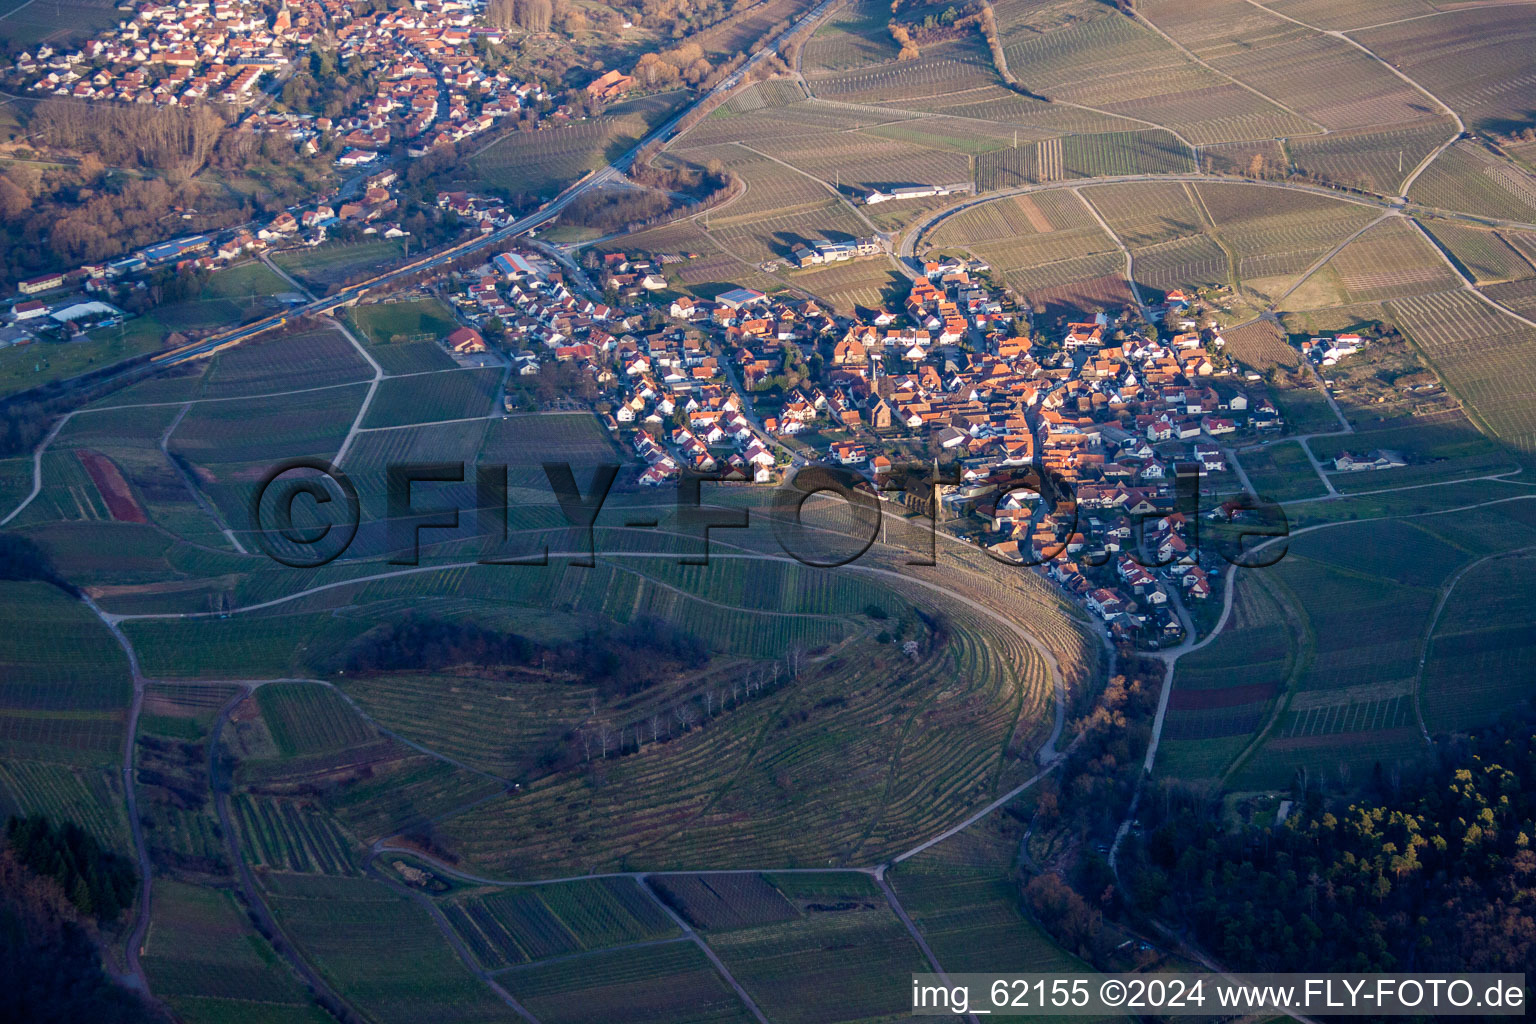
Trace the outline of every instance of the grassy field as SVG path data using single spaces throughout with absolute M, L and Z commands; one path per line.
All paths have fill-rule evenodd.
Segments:
M 130 320 L 120 327 L 93 331 L 89 339 L 66 342 L 38 341 L 22 346 L 13 346 L 0 350 L 0 397 L 158 351 L 170 329 L 151 315 Z
M 125 14 L 110 0 L 40 0 L 30 4 L 20 0 L 5 0 L 0 5 L 0 42 L 4 42 L 9 50 L 33 50 L 39 43 L 48 42 L 57 48 L 71 41 L 81 39 L 102 29 L 110 27 L 125 19 Z
M 1282 501 L 1321 496 L 1326 490 L 1298 442 L 1283 442 L 1260 449 L 1247 449 L 1239 451 L 1238 458 L 1259 494 L 1275 501 Z
M 400 239 L 375 238 L 354 242 L 330 241 L 317 247 L 292 249 L 275 253 L 272 258 L 277 265 L 312 288 L 323 290 L 331 285 L 367 276 L 369 271 L 380 269 L 399 260 L 407 251 Z
M 389 374 L 406 374 L 453 368 L 457 364 L 439 343 L 458 326 L 449 310 L 434 299 L 417 299 L 400 302 L 378 303 L 354 307 L 347 313 L 352 325 L 369 343 L 372 355 Z

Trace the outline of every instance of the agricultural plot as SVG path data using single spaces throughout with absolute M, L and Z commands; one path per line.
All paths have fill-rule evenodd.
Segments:
M 491 970 L 569 954 L 671 938 L 680 934 L 674 923 L 633 878 L 607 878 L 518 888 L 460 899 L 442 907 L 447 918 L 481 963 Z
M 143 963 L 156 996 L 167 1000 L 179 1014 L 190 1020 L 222 1020 L 319 1022 L 331 1019 L 310 1000 L 290 968 L 252 928 L 229 891 L 162 878 L 156 880 L 149 931 L 144 942 Z
M 6 630 L 0 639 L 0 755 L 77 765 L 108 765 L 121 755 L 124 715 L 131 695 L 127 660 L 114 638 L 84 605 L 45 583 L 6 582 L 0 585 L 0 619 L 12 623 L 27 623 L 29 628 Z
M 448 310 L 435 300 L 421 299 L 401 302 L 371 304 L 354 307 L 349 314 L 350 319 L 370 345 L 372 357 L 390 374 L 407 374 L 454 368 L 456 364 L 439 342 L 455 329 L 457 324 Z
M 1203 234 L 1204 226 L 1191 200 L 1187 186 L 1181 183 L 1140 183 L 1090 186 L 1081 191 L 1127 247 L 1137 249 Z
M 1138 284 L 1160 292 L 1226 284 L 1230 276 L 1230 265 L 1226 254 L 1216 242 L 1207 236 L 1197 235 L 1158 245 L 1132 250 L 1133 274 Z
M 946 97 L 962 97 L 962 102 L 970 100 L 964 93 L 998 82 L 989 57 L 979 46 L 966 45 L 951 48 L 931 47 L 923 57 L 898 64 L 886 64 L 813 79 L 809 84 L 817 97 L 828 100 L 917 109 L 933 109 L 935 97 L 942 103 Z
M 585 174 L 602 167 L 632 148 L 654 125 L 662 122 L 684 100 L 681 92 L 670 92 L 614 105 L 603 116 L 558 128 L 507 133 L 473 157 L 469 168 L 487 186 L 509 193 L 549 198 Z
M 1472 567 L 1456 582 L 1430 642 L 1424 672 L 1422 707 L 1426 726 L 1433 734 L 1469 728 L 1497 717 L 1505 708 L 1529 699 L 1529 682 L 1536 658 L 1523 582 L 1533 565 L 1528 552 L 1520 555 L 1493 558 Z
M 1528 223 L 1536 221 L 1536 179 L 1527 172 L 1499 159 L 1476 144 L 1461 141 L 1436 158 L 1409 188 L 1409 199 L 1430 207 Z
M 1048 693 L 1039 661 L 1007 636 L 955 625 L 947 648 L 919 662 L 893 663 L 888 645 L 865 645 L 858 657 L 835 653 L 776 696 L 745 700 L 668 742 L 652 743 L 649 719 L 629 727 L 645 726 L 643 750 L 605 761 L 609 785 L 593 793 L 568 774 L 536 780 L 514 799 L 498 801 L 439 824 L 439 835 L 474 862 L 517 874 L 547 873 L 564 866 L 614 864 L 622 858 L 660 868 L 742 865 L 743 860 L 818 863 L 881 856 L 917 834 L 934 832 L 990 792 L 1004 738 Z M 770 749 L 755 750 L 757 731 L 783 718 Z M 904 692 L 917 702 L 910 713 L 892 718 L 884 712 Z M 570 821 L 570 828 L 553 837 L 537 823 L 552 817 Z M 897 756 L 902 770 L 892 776 L 889 766 Z
M 1512 132 L 1529 123 L 1530 111 L 1536 107 L 1536 76 L 1529 59 L 1536 32 L 1531 19 L 1519 8 L 1460 9 L 1454 16 L 1408 21 L 1356 33 L 1355 38 L 1404 72 L 1458 112 L 1470 127 L 1493 132 Z
M 1395 196 L 1408 176 L 1419 164 L 1454 132 L 1454 122 L 1442 118 L 1398 128 L 1334 133 L 1328 136 L 1293 138 L 1285 143 L 1291 163 L 1299 173 L 1330 184 Z
M 1024 914 L 1019 884 L 985 871 L 933 871 L 902 867 L 890 876 L 902 904 L 947 972 L 987 971 L 1024 972 L 1082 971 L 1087 965 L 1058 946 Z
M 387 379 L 379 384 L 363 424 L 363 429 L 390 428 L 422 423 L 487 417 L 495 407 L 505 370 L 499 366 L 439 372 Z
M 1210 174 L 1257 178 L 1270 176 L 1289 168 L 1291 160 L 1278 140 L 1254 140 L 1242 142 L 1209 144 L 1198 148 L 1197 159 L 1201 170 Z
M 889 12 L 883 5 L 873 0 L 862 0 L 862 2 L 845 5 L 824 22 L 803 45 L 802 66 L 804 73 L 812 77 L 818 73 L 840 71 L 894 60 L 898 49 L 886 30 Z
M 1464 291 L 1399 299 L 1388 304 L 1399 327 L 1417 346 L 1451 391 L 1466 403 L 1474 420 L 1514 447 L 1525 452 L 1536 446 L 1536 383 L 1530 376 L 1531 353 L 1536 350 L 1536 333 Z
M 1424 223 L 1436 242 L 1455 259 L 1463 273 L 1480 284 L 1529 279 L 1536 276 L 1536 270 L 1500 233 L 1469 226 L 1459 222 L 1430 220 Z M 1452 280 L 1452 287 L 1459 283 Z
M 710 236 L 722 249 L 748 263 L 786 260 L 796 244 L 819 238 L 846 240 L 869 234 L 869 229 L 847 206 L 823 191 L 822 201 L 787 212 L 766 212 L 753 215 L 739 214 L 734 204 L 727 209 L 729 216 L 711 217 Z
M 898 1014 L 910 1008 L 910 974 L 930 969 L 927 961 L 888 906 L 871 904 L 843 910 L 814 911 L 801 918 L 706 936 L 707 940 L 736 979 L 770 1019 L 788 1024 L 865 1020 Z
M 1278 12 L 1329 30 L 1348 30 L 1376 24 L 1435 13 L 1437 9 L 1429 0 L 1358 0 L 1346 6 L 1327 0 L 1274 0 L 1268 6 Z
M 351 833 L 368 842 L 414 829 L 456 810 L 489 799 L 506 788 L 500 782 L 456 768 L 434 757 L 408 756 L 391 762 L 372 764 L 372 776 L 327 795 L 326 806 Z
M 1159 760 L 1164 770 L 1180 778 L 1218 777 L 1235 753 L 1268 718 L 1273 701 L 1287 690 L 1308 649 L 1306 637 L 1296 633 L 1274 588 L 1261 573 L 1242 573 L 1238 578 L 1233 614 L 1218 641 L 1179 660 L 1163 738 L 1172 759 L 1163 763 L 1164 746 L 1159 748 Z M 1210 748 L 1201 756 L 1190 756 L 1202 746 Z
M 1256 185 L 1227 184 L 1201 185 L 1192 187 L 1202 210 L 1213 226 L 1214 231 L 1235 260 L 1238 276 L 1244 287 L 1262 296 L 1271 297 L 1284 292 L 1293 281 L 1333 246 L 1380 215 L 1376 208 Z
M 1230 356 L 1242 364 L 1261 371 L 1274 366 L 1299 367 L 1299 357 L 1297 350 L 1290 345 L 1282 331 L 1271 321 L 1261 320 L 1224 333 L 1227 344 L 1226 349 Z
M 374 737 L 373 731 L 335 691 L 321 685 L 300 683 L 276 683 L 258 688 L 255 701 L 280 756 L 289 757 L 336 749 L 366 742 Z
M 302 456 L 332 457 L 351 426 L 366 390 L 365 385 L 357 384 L 267 398 L 238 399 L 225 402 L 206 402 L 195 404 L 170 437 L 170 451 L 194 464 L 242 463 Z
M 372 370 L 342 334 L 333 330 L 315 330 L 291 333 L 251 340 L 215 356 L 205 376 L 203 388 L 198 398 L 225 399 L 303 390 L 369 380 Z
M 1276 501 L 1296 500 L 1323 496 L 1325 488 L 1298 442 L 1287 441 L 1261 448 L 1240 450 L 1236 455 L 1259 494 Z
M 545 965 L 537 964 L 501 973 L 496 980 L 545 1024 L 601 1024 L 620 1019 L 638 1024 L 747 1024 L 754 1019 L 697 946 L 686 941 L 647 947 L 610 951 Z
M 375 238 L 352 242 L 330 241 L 313 248 L 290 249 L 272 254 L 273 261 L 285 271 L 304 282 L 312 289 L 323 290 L 331 285 L 365 277 L 398 261 L 405 253 L 405 247 L 399 240 Z
M 1423 636 L 1443 582 L 1470 557 L 1465 550 L 1433 536 L 1434 520 L 1411 523 L 1400 522 L 1349 524 L 1291 539 L 1287 556 L 1270 571 L 1276 591 L 1299 617 L 1306 638 L 1289 700 L 1273 731 L 1250 760 L 1235 769 L 1234 787 L 1282 787 L 1296 770 L 1343 778 L 1379 763 L 1386 768 L 1423 750 L 1411 699 L 1420 672 Z
M 839 133 L 833 146 L 825 135 L 775 141 L 772 147 L 773 156 L 831 184 L 839 183 L 845 197 L 859 198 L 870 189 L 887 190 L 898 187 L 927 184 L 946 185 L 971 181 L 970 159 L 965 154 L 914 145 L 909 142 L 866 135 L 856 131 Z
M 1193 151 L 1170 132 L 1157 130 L 1146 130 L 1070 135 L 1060 141 L 1059 171 L 1055 177 L 1068 179 L 1139 174 L 1188 173 L 1196 169 Z
M 269 903 L 287 934 L 343 997 L 382 1024 L 417 1022 L 428 1019 L 449 1024 L 506 1020 L 512 1012 L 462 964 L 425 910 L 380 883 L 366 879 L 305 875 L 268 875 Z
M 1371 57 L 1341 39 L 1305 32 L 1294 34 L 1289 31 L 1297 27 L 1275 20 L 1274 32 L 1266 42 L 1256 46 L 1215 48 L 1238 52 L 1220 53 L 1210 49 L 1200 53 L 1213 67 L 1254 88 L 1331 131 L 1410 122 L 1422 119 L 1435 108 L 1424 96 Z M 1309 133 L 1300 131 L 1287 133 L 1296 137 Z M 1338 88 L 1340 82 L 1349 82 L 1348 88 Z
M 1083 2 L 1045 6 L 1036 22 L 1002 32 L 1009 65 L 1021 82 L 1033 92 L 1166 126 L 1195 144 L 1256 138 L 1268 138 L 1316 130 L 1314 125 L 1187 58 L 1154 31 L 1105 7 Z
M 54 821 L 74 821 L 105 847 L 122 852 L 131 850 L 120 772 L 102 766 L 87 767 L 19 759 L 0 760 L 0 816 L 42 814 Z
M 712 931 L 746 928 L 797 919 L 799 914 L 780 892 L 760 874 L 718 874 L 714 875 L 657 875 L 648 883 L 660 897 L 694 927 Z
M 0 42 L 4 42 L 11 51 L 32 50 L 40 43 L 48 42 L 59 48 L 71 39 L 81 39 L 125 20 L 123 12 L 110 0 L 56 0 L 52 3 L 26 3 L 21 0 L 7 0 L 0 14 Z
M 905 279 L 882 256 L 790 274 L 790 279 L 794 285 L 823 299 L 839 314 L 851 315 L 858 309 L 876 309 L 886 305 L 892 295 L 902 292 Z
M 1449 290 L 1460 286 L 1460 281 L 1442 257 L 1415 227 L 1400 218 L 1390 218 L 1375 225 L 1345 246 L 1283 301 L 1287 310 L 1358 304 Z
M 242 845 L 254 863 L 277 870 L 347 874 L 354 873 L 349 844 L 333 821 L 315 808 L 293 801 L 240 795 L 233 800 L 233 808 L 242 833 Z

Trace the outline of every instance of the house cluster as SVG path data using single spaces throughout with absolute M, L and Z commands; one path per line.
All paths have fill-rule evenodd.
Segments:
M 11 72 L 34 92 L 80 99 L 188 106 L 211 99 L 246 108 L 261 94 L 264 75 L 277 82 L 316 45 L 333 46 L 340 60 L 362 59 L 378 69 L 383 87 L 337 119 L 296 112 L 252 111 L 240 127 L 282 134 L 314 153 L 320 136 L 337 137 L 345 147 L 337 162 L 351 168 L 372 163 L 397 140 L 407 142 L 414 156 L 486 131 L 504 117 L 542 108 L 549 97 L 541 87 L 483 67 L 473 45 L 478 37 L 499 43 L 502 30 L 477 24 L 483 4 L 461 0 L 414 0 L 410 6 L 357 7 L 342 0 L 285 0 L 275 7 L 246 0 L 214 0 L 210 3 L 178 1 L 138 3 L 133 16 L 72 52 L 58 52 L 46 44 L 18 57 Z
M 601 388 L 611 387 L 618 380 L 610 367 L 621 344 L 615 334 L 626 334 L 638 326 L 639 318 L 576 293 L 569 285 L 562 270 L 543 255 L 531 252 L 504 252 L 494 256 L 491 262 L 468 275 L 469 284 L 459 293 L 449 297 L 463 318 L 483 330 L 493 327 L 519 350 L 514 357 L 515 372 L 523 376 L 536 375 L 545 360 L 574 363 Z
M 800 268 L 850 260 L 862 256 L 879 255 L 887 250 L 882 240 L 870 236 L 849 241 L 831 241 L 821 238 L 795 244 L 790 255 Z
M 740 396 L 718 382 L 699 383 L 689 376 L 666 383 L 644 374 L 626 383 L 625 398 L 611 415 L 610 426 L 637 425 L 631 440 L 636 453 L 646 465 L 637 481 L 643 486 L 657 486 L 677 478 L 683 469 L 736 481 L 769 483 L 775 480 L 776 459 L 745 416 Z
M 1385 449 L 1373 449 L 1362 455 L 1342 452 L 1332 460 L 1336 470 L 1346 472 L 1357 472 L 1401 468 L 1408 464 L 1402 453 Z
M 11 71 L 35 92 L 84 100 L 110 100 L 163 106 L 215 101 L 244 106 L 259 94 L 260 78 L 286 67 L 289 52 L 311 45 L 320 27 L 318 5 L 305 3 L 296 14 L 285 5 L 272 14 L 263 5 L 245 0 L 218 0 L 208 3 L 148 2 L 136 5 L 132 16 L 72 52 L 57 51 L 46 43 L 18 55 Z
M 1313 337 L 1300 343 L 1302 355 L 1318 366 L 1333 366 L 1342 358 L 1355 354 L 1365 347 L 1366 341 L 1360 334 L 1339 334 L 1333 337 Z
M 439 192 L 435 201 L 437 208 L 456 215 L 462 220 L 472 223 L 481 234 L 488 234 L 498 228 L 510 225 L 516 218 L 516 213 L 508 208 L 503 201 L 495 197 L 478 195 L 465 191 Z

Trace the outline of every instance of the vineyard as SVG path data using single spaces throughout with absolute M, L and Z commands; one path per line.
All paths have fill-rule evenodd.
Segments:
M 1454 124 L 1446 118 L 1382 131 L 1365 130 L 1337 133 L 1323 137 L 1290 139 L 1287 144 L 1291 161 L 1300 173 L 1327 183 L 1370 191 L 1389 196 L 1397 195 L 1408 175 L 1454 131 Z
M 150 928 L 144 944 L 143 963 L 156 993 L 189 1018 L 210 1020 L 291 1021 L 315 1024 L 331 1019 L 311 1002 L 298 980 L 284 968 L 274 969 L 277 957 L 263 938 L 257 935 L 229 890 L 168 879 L 156 880 Z
M 659 945 L 597 953 L 570 960 L 517 968 L 498 975 L 498 981 L 545 1024 L 571 1024 L 622 1019 L 640 1024 L 750 1024 L 754 1019 L 696 945 L 684 941 Z
M 1529 223 L 1536 222 L 1536 178 L 1503 162 L 1473 143 L 1459 142 L 1436 158 L 1409 189 L 1409 199 L 1431 207 Z
M 219 353 L 209 364 L 200 397 L 224 399 L 258 395 L 368 380 L 371 375 L 370 368 L 342 334 L 332 329 L 278 335 L 267 339 L 257 339 Z
M 499 397 L 500 384 L 505 371 L 500 367 L 479 368 L 447 371 L 386 379 L 379 384 L 363 424 L 363 429 L 376 429 L 488 416 Z
M 658 867 L 685 868 L 702 862 L 731 867 L 750 850 L 762 862 L 876 857 L 911 836 L 934 831 L 992 790 L 1002 749 L 1023 714 L 1031 714 L 1049 688 L 1042 663 L 1007 632 L 950 622 L 948 644 L 915 661 L 889 647 L 865 642 L 855 658 L 844 647 L 809 665 L 793 686 L 734 705 L 688 731 L 663 721 L 674 738 L 660 743 L 651 740 L 655 720 L 642 720 L 644 748 L 605 764 L 609 786 L 588 794 L 577 779 L 557 776 L 536 781 L 514 800 L 494 803 L 442 823 L 441 830 L 469 860 L 513 874 L 541 873 L 558 866 L 598 867 L 626 858 Z M 533 837 L 541 819 L 565 816 L 572 826 L 558 836 Z M 757 731 L 782 718 L 772 750 L 754 750 Z M 907 709 L 893 719 L 887 712 L 893 705 Z M 901 771 L 889 773 L 898 751 Z
M 367 388 L 358 384 L 267 399 L 243 399 L 194 405 L 170 438 L 171 451 L 193 463 L 238 463 L 306 456 L 332 457 L 353 422 Z
M 508 193 L 549 198 L 585 174 L 606 165 L 631 148 L 678 107 L 685 98 L 681 91 L 673 91 L 635 99 L 613 105 L 601 116 L 562 127 L 507 132 L 472 157 L 469 167 L 484 184 Z
M 1496 435 L 1517 449 L 1527 451 L 1536 446 L 1536 380 L 1531 377 L 1530 358 L 1536 338 L 1531 329 L 1463 291 L 1404 298 L 1388 303 L 1401 330 L 1414 342 L 1453 392 L 1470 406 L 1470 413 Z
M 382 1024 L 414 1024 L 423 1020 L 470 1024 L 505 1020 L 507 1007 L 471 974 L 439 931 L 425 909 L 373 880 L 329 876 L 268 874 L 268 902 L 285 931 L 345 999 Z

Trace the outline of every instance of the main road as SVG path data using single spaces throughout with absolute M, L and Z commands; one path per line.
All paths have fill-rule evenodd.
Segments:
M 563 191 L 540 209 L 490 233 L 448 247 L 311 302 L 211 336 L 196 343 L 155 358 L 156 365 L 168 366 L 205 356 L 278 327 L 291 318 L 325 313 L 355 301 L 370 289 L 391 283 L 405 276 L 432 269 L 522 235 L 554 219 L 579 196 L 623 175 L 633 164 L 642 150 L 659 141 L 670 141 L 685 117 L 713 98 L 732 91 L 784 41 L 822 18 L 838 0 L 823 0 L 762 47 L 739 68 L 653 131 L 617 159 Z

